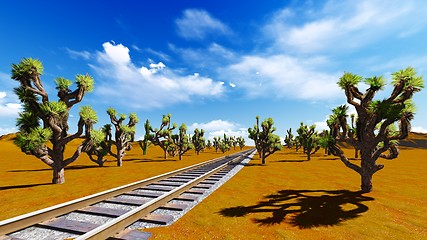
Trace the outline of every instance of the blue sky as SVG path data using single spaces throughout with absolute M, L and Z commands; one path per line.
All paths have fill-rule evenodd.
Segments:
M 87 94 L 79 106 L 92 105 L 99 115 L 99 127 L 109 122 L 105 109 L 112 107 L 121 113 L 136 112 L 140 120 L 137 130 L 137 139 L 144 134 L 143 123 L 148 118 L 154 127 L 158 127 L 163 114 L 171 113 L 173 123 L 186 123 L 191 131 L 196 127 L 205 129 L 209 138 L 223 134 L 247 136 L 247 128 L 254 125 L 256 116 L 273 118 L 279 135 L 284 138 L 286 129 L 291 127 L 295 130 L 301 121 L 310 124 L 316 123 L 319 129 L 325 128 L 325 120 L 333 108 L 345 102 L 345 95 L 335 84 L 345 70 L 367 77 L 383 75 L 390 80 L 390 74 L 411 65 L 425 78 L 427 71 L 427 17 L 427 4 L 423 1 L 366 0 L 344 1 L 232 1 L 169 0 L 159 1 L 7 1 L 0 3 L 0 135 L 16 131 L 15 120 L 21 106 L 12 89 L 19 84 L 10 79 L 11 65 L 26 57 L 38 58 L 44 63 L 45 73 L 41 78 L 53 101 L 56 97 L 54 79 L 59 76 L 74 80 L 75 75 L 88 73 L 95 78 L 95 90 Z M 427 90 L 423 90 L 414 97 L 418 111 L 412 123 L 413 131 L 427 132 Z M 75 131 L 79 107 L 73 107 L 70 128 Z M 388 88 L 377 98 L 387 97 Z

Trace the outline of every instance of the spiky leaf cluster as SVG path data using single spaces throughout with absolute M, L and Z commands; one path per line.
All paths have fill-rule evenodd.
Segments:
M 86 92 L 90 92 L 93 91 L 94 83 L 94 79 L 90 76 L 86 74 L 87 75 L 78 74 L 76 77 L 76 82 L 78 87 L 82 89 Z
M 50 139 L 52 135 L 52 131 L 50 129 L 46 128 L 37 127 L 32 129 L 27 133 L 18 133 L 16 138 L 14 142 L 17 146 L 21 148 L 22 151 L 28 153 L 32 153 L 37 150 L 43 147 L 44 147 L 45 143 Z
M 10 78 L 20 81 L 23 79 L 31 79 L 33 78 L 35 74 L 42 75 L 43 73 L 43 66 L 41 62 L 37 59 L 29 58 L 23 58 L 19 64 L 12 64 L 12 77 Z

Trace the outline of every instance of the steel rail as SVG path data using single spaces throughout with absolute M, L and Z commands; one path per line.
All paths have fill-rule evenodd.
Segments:
M 159 197 L 149 201 L 146 203 L 100 226 L 74 239 L 76 240 L 97 239 L 106 239 L 114 235 L 123 230 L 128 226 L 142 218 L 162 205 L 166 204 L 168 202 L 191 188 L 199 183 L 227 166 L 231 161 L 235 161 L 248 155 L 248 153 L 246 152 L 241 155 L 236 157 L 232 160 L 224 163 L 210 171 L 182 185 Z
M 176 170 L 159 175 L 132 183 L 87 196 L 49 207 L 25 214 L 1 221 L 0 222 L 0 236 L 5 235 L 53 218 L 79 209 L 107 199 L 118 195 L 126 193 L 141 187 L 167 178 L 171 176 L 221 160 L 221 159 L 230 158 L 240 154 L 243 155 L 254 149 L 250 149 L 229 155 L 220 157 L 200 163 Z

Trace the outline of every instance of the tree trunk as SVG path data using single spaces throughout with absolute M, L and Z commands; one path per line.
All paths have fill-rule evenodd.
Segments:
M 361 190 L 366 193 L 371 192 L 373 188 L 372 183 L 372 179 L 373 173 L 370 172 L 372 171 L 369 171 L 362 169 L 361 176 Z
M 55 164 L 52 166 L 53 170 L 53 174 L 52 183 L 55 184 L 61 184 L 65 182 L 64 168 L 63 168 L 62 164 L 58 163 L 60 164 Z
M 260 156 L 262 160 L 262 163 L 263 165 L 266 164 L 266 160 L 265 153 L 261 151 L 260 152 Z
M 164 159 L 167 159 L 167 151 L 168 150 L 164 149 Z
M 120 148 L 119 150 L 118 148 L 117 161 L 117 166 L 122 166 L 123 162 L 123 158 L 125 150 L 124 148 Z

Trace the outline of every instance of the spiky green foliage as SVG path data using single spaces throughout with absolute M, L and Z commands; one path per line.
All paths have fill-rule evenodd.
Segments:
M 21 148 L 22 151 L 27 153 L 36 154 L 35 151 L 40 150 L 38 149 L 44 148 L 46 142 L 51 138 L 53 133 L 50 129 L 46 128 L 37 127 L 32 129 L 27 133 L 18 133 L 16 138 L 14 142 L 17 146 Z
M 96 113 L 92 108 L 91 106 L 83 106 L 79 108 L 81 109 L 80 110 L 79 115 L 85 122 L 90 122 L 93 124 L 97 123 L 98 121 L 98 117 Z
M 56 87 L 57 90 L 68 90 L 71 85 L 72 85 L 72 81 L 61 77 L 55 79 Z
M 40 109 L 45 115 L 52 116 L 58 116 L 56 117 L 62 116 L 62 115 L 67 113 L 67 107 L 64 102 L 60 101 L 58 102 L 47 102 L 43 104 L 40 105 Z
M 37 59 L 29 58 L 23 58 L 19 64 L 12 64 L 12 76 L 11 78 L 16 80 L 21 81 L 25 79 L 32 79 L 36 75 L 42 75 L 43 73 L 43 66 L 41 62 Z
M 378 76 L 376 76 L 369 78 L 365 78 L 365 79 L 364 83 L 371 87 L 369 88 L 374 91 L 383 90 L 385 85 L 386 85 L 386 81 L 384 77 L 382 76 L 376 77 Z
M 85 92 L 89 92 L 93 91 L 94 85 L 94 79 L 90 76 L 87 74 L 85 75 L 79 74 L 77 75 L 76 76 L 76 82 L 79 88 L 82 88 Z
M 254 125 L 254 128 L 248 128 L 249 138 L 254 139 L 255 146 L 258 152 L 260 157 L 262 160 L 262 164 L 266 164 L 266 158 L 270 155 L 277 151 L 282 149 L 281 141 L 279 136 L 273 133 L 277 130 L 274 126 L 274 122 L 272 118 L 268 118 L 263 121 L 260 127 L 259 120 L 259 116 L 256 117 L 256 125 Z
M 411 99 L 414 93 L 419 92 L 424 86 L 424 81 L 422 76 L 417 76 L 415 69 L 409 67 L 392 74 L 392 79 L 393 89 L 391 95 L 387 98 L 380 100 L 374 99 L 376 93 L 384 88 L 385 84 L 384 78 L 380 77 L 365 78 L 365 82 L 370 86 L 364 94 L 360 92 L 357 85 L 359 77 L 355 77 L 356 75 L 346 73 L 337 84 L 345 91 L 347 102 L 355 107 L 357 114 L 356 125 L 349 129 L 346 119 L 347 115 L 339 114 L 340 110 L 334 111 L 327 123 L 333 131 L 331 135 L 336 137 L 337 141 L 347 142 L 355 147 L 356 151 L 360 149 L 361 159 L 361 167 L 349 161 L 342 150 L 336 144 L 330 148 L 331 152 L 335 155 L 340 157 L 341 161 L 348 167 L 352 169 L 361 175 L 362 183 L 361 185 L 362 191 L 368 192 L 372 191 L 372 177 L 374 173 L 382 169 L 384 165 L 375 163 L 379 157 L 390 159 L 398 157 L 397 141 L 407 137 L 410 130 L 410 122 L 413 118 L 415 113 L 415 108 Z M 390 153 L 385 154 L 386 150 Z
M 346 89 L 348 87 L 357 85 L 358 83 L 362 81 L 362 77 L 351 73 L 346 72 L 339 80 L 338 82 L 338 86 L 342 88 L 342 89 Z

